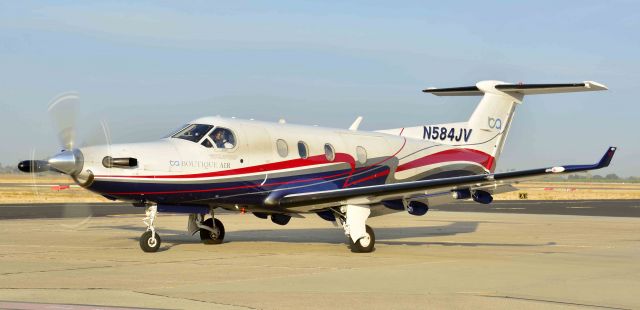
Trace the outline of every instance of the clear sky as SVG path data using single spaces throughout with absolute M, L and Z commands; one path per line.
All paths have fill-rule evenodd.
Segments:
M 43 156 L 54 153 L 58 147 L 46 110 L 48 102 L 60 92 L 75 90 L 81 94 L 80 140 L 96 143 L 104 140 L 100 133 L 100 121 L 108 123 L 113 143 L 155 140 L 188 120 L 207 115 L 233 116 L 275 121 L 282 116 L 290 122 L 347 128 L 358 114 L 365 118 L 361 128 L 368 130 L 467 120 L 479 98 L 439 98 L 419 92 L 426 87 L 467 86 L 484 79 L 536 83 L 598 81 L 610 87 L 608 92 L 531 96 L 518 109 L 498 170 L 572 163 L 588 163 L 597 159 L 610 144 L 621 147 L 611 168 L 597 173 L 617 173 L 624 176 L 640 175 L 640 145 L 636 126 L 640 119 L 640 34 L 640 1 L 402 1 L 295 1 L 52 1 L 48 2 L 0 1 L 0 163 L 15 164 L 35 150 Z

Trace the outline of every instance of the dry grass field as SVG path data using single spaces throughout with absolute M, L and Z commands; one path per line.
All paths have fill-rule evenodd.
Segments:
M 39 203 L 84 202 L 110 202 L 103 197 L 74 185 L 71 179 L 65 176 L 47 175 L 34 177 L 27 175 L 0 175 L 0 203 Z M 532 200 L 579 200 L 602 199 L 640 199 L 640 183 L 590 183 L 578 182 L 574 183 L 568 182 L 526 182 L 514 185 L 518 191 L 496 195 L 495 200 L 519 200 L 521 193 L 526 193 L 527 199 Z M 70 186 L 65 189 L 59 189 L 58 186 Z
M 0 204 L 40 203 L 86 202 L 110 202 L 106 198 L 86 190 L 74 184 L 72 180 L 66 176 L 45 175 L 33 177 L 29 175 L 16 175 L 8 174 L 6 175 L 0 175 Z M 67 188 L 63 187 L 70 186 Z M 57 188 L 62 187 L 62 189 Z
M 520 194 L 524 192 L 529 200 L 581 200 L 604 199 L 640 199 L 640 183 L 596 183 L 574 182 L 525 182 L 513 185 L 520 190 L 517 191 L 496 195 L 495 199 L 502 200 L 516 200 L 520 199 Z

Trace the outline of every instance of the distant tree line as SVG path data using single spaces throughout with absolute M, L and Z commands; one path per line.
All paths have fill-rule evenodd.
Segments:
M 572 174 L 567 177 L 567 179 L 572 180 L 613 180 L 613 181 L 617 180 L 640 181 L 640 177 L 635 176 L 631 176 L 626 178 L 621 177 L 614 173 L 611 173 L 606 175 L 592 174 L 594 175 L 588 174 Z
M 637 176 L 621 177 L 614 173 L 610 173 L 605 175 L 593 174 L 586 172 L 581 172 L 583 173 L 578 173 L 566 175 L 551 175 L 544 177 L 544 180 L 551 181 L 556 181 L 560 182 L 565 181 L 572 181 L 595 182 L 640 182 L 640 177 Z M 515 169 L 506 169 L 505 172 L 517 171 Z
M 6 166 L 0 163 L 0 173 L 7 174 L 15 173 L 19 173 L 20 172 L 17 167 L 17 165 L 10 165 Z

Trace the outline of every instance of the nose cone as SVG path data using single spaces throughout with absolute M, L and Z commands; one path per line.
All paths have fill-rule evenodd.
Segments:
M 83 167 L 84 161 L 83 155 L 81 151 L 77 149 L 71 150 L 66 150 L 48 159 L 48 163 L 51 168 L 66 174 L 73 175 L 81 172 Z
M 50 169 L 49 165 L 47 161 L 39 160 L 24 160 L 26 161 L 21 161 L 18 165 L 18 169 L 23 172 L 28 173 L 35 173 L 49 171 Z

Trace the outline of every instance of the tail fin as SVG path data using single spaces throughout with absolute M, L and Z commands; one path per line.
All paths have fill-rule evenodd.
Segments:
M 516 106 L 522 102 L 525 95 L 561 93 L 606 90 L 606 86 L 592 81 L 586 81 L 581 83 L 563 84 L 510 84 L 498 81 L 480 81 L 475 86 L 465 87 L 434 89 L 433 88 L 422 91 L 440 96 L 465 96 L 482 95 L 482 99 L 472 114 L 465 126 L 467 130 L 469 139 L 464 142 L 469 147 L 487 153 L 494 158 L 491 171 L 495 170 L 495 164 L 503 148 L 514 114 Z M 446 124 L 438 127 L 447 129 Z
M 424 139 L 440 144 L 463 147 L 480 151 L 492 156 L 493 160 L 489 170 L 494 171 L 496 162 L 503 148 L 514 114 L 516 106 L 522 102 L 525 95 L 545 94 L 604 90 L 608 89 L 604 85 L 590 81 L 568 84 L 513 84 L 497 81 L 482 81 L 473 86 L 446 88 L 430 88 L 422 91 L 439 96 L 482 96 L 482 99 L 467 122 L 446 124 L 430 125 L 419 127 L 404 128 L 402 135 L 408 137 Z M 387 131 L 387 133 L 393 133 L 392 129 Z

